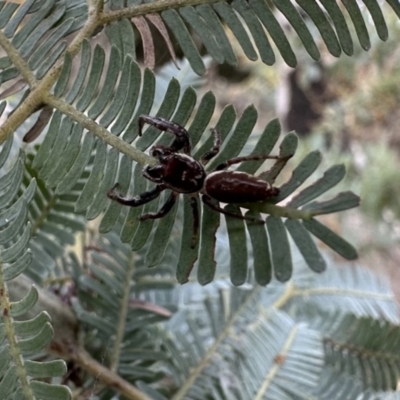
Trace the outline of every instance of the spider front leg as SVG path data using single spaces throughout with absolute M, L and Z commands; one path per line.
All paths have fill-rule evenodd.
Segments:
M 195 248 L 198 234 L 199 224 L 199 214 L 197 198 L 195 197 L 191 197 L 190 200 L 190 204 L 192 209 L 193 217 L 193 231 L 192 235 L 191 248 Z
M 117 182 L 109 191 L 107 195 L 109 199 L 116 201 L 121 204 L 133 207 L 137 207 L 147 203 L 153 200 L 159 196 L 162 191 L 166 189 L 166 186 L 162 185 L 158 185 L 153 189 L 131 198 L 125 197 L 118 192 L 117 189 L 119 185 Z
M 205 154 L 203 156 L 200 161 L 204 165 L 206 165 L 210 159 L 211 159 L 216 155 L 217 155 L 220 150 L 221 142 L 221 136 L 219 131 L 215 128 L 214 127 L 211 131 L 214 137 L 214 142 L 213 146 L 210 151 L 209 151 Z
M 211 197 L 207 196 L 208 195 L 203 195 L 202 197 L 202 201 L 209 207 L 213 210 L 220 213 L 236 218 L 243 220 L 247 220 L 255 223 L 262 224 L 266 223 L 262 220 L 255 218 L 254 218 L 247 216 L 243 216 L 242 214 L 238 214 L 224 209 L 218 205 L 214 204 L 212 201 Z
M 161 207 L 159 211 L 155 212 L 156 213 L 152 212 L 145 214 L 141 215 L 139 218 L 140 221 L 144 221 L 150 219 L 158 219 L 164 217 L 173 207 L 176 202 L 176 199 L 179 193 L 172 191 L 169 197 L 162 207 Z
M 248 156 L 238 157 L 228 160 L 225 162 L 218 165 L 215 170 L 223 170 L 234 164 L 241 163 L 239 162 L 254 161 L 270 159 L 276 160 L 276 161 L 269 170 L 262 172 L 258 177 L 268 182 L 272 185 L 282 169 L 284 168 L 288 161 L 293 155 L 287 156 L 281 156 L 259 155 L 250 155 Z
M 254 161 L 270 159 L 277 160 L 277 163 L 280 162 L 284 161 L 285 166 L 290 157 L 273 156 L 267 155 L 250 155 L 248 156 L 238 157 L 228 160 L 223 163 L 219 164 L 215 169 L 216 171 L 219 170 L 223 170 L 227 168 L 232 165 L 243 162 L 250 161 Z
M 182 149 L 187 154 L 191 154 L 191 147 L 189 137 L 187 130 L 178 124 L 160 117 L 154 117 L 147 115 L 141 115 L 138 120 L 139 128 L 139 136 L 142 136 L 142 132 L 144 124 L 146 123 L 159 129 L 159 130 L 169 132 L 175 135 L 175 139 L 172 144 L 169 148 L 173 151 L 178 151 Z

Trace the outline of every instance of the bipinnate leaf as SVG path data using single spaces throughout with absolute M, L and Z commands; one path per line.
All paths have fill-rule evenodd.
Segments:
M 109 23 L 104 31 L 110 43 L 110 60 L 106 61 L 106 52 L 102 45 L 91 46 L 89 38 L 81 40 L 81 46 L 59 61 L 60 73 L 53 92 L 60 102 L 90 119 L 142 152 L 148 152 L 151 146 L 168 146 L 174 139 L 170 132 L 162 133 L 153 126 L 145 126 L 139 138 L 139 119 L 142 114 L 157 115 L 185 127 L 191 136 L 194 156 L 198 160 L 213 147 L 215 138 L 211 134 L 203 141 L 203 135 L 212 120 L 216 102 L 213 93 L 207 92 L 200 101 L 191 86 L 183 90 L 176 79 L 171 79 L 163 97 L 155 99 L 156 77 L 148 68 L 143 71 L 131 57 L 135 55 L 133 24 L 137 25 L 145 47 L 154 40 L 149 28 L 150 20 L 161 33 L 167 25 L 197 73 L 204 72 L 204 63 L 190 32 L 195 31 L 211 56 L 218 62 L 236 63 L 236 58 L 222 25 L 226 22 L 239 40 L 247 56 L 257 58 L 251 38 L 264 62 L 273 63 L 275 56 L 269 41 L 273 41 L 288 65 L 295 65 L 296 59 L 276 12 L 285 15 L 313 58 L 318 58 L 319 54 L 302 15 L 289 1 L 277 2 L 273 12 L 270 4 L 262 0 L 253 0 L 248 3 L 236 0 L 232 4 L 194 5 L 165 10 L 149 16 L 142 14 Z M 99 139 L 95 130 L 89 132 L 85 123 L 78 122 L 72 113 L 57 110 L 41 125 L 48 128 L 46 136 L 36 155 L 29 174 L 41 179 L 40 192 L 57 204 L 46 218 L 36 211 L 43 208 L 39 197 L 34 198 L 36 210 L 29 210 L 36 235 L 31 247 L 34 267 L 28 270 L 35 279 L 41 280 L 48 272 L 36 261 L 41 258 L 49 268 L 55 268 L 54 259 L 63 253 L 63 245 L 74 243 L 74 233 L 83 228 L 82 220 L 72 217 L 72 213 L 82 213 L 90 220 L 104 214 L 99 228 L 103 232 L 120 229 L 122 240 L 138 251 L 147 246 L 145 259 L 148 266 L 156 266 L 162 262 L 182 202 L 178 202 L 172 213 L 159 221 L 137 221 L 140 214 L 158 211 L 163 203 L 157 199 L 137 209 L 128 209 L 107 198 L 107 192 L 116 182 L 125 196 L 139 195 L 152 187 L 141 177 L 145 156 L 133 173 L 131 158 L 110 147 L 111 141 Z M 305 189 L 284 206 L 275 206 L 294 192 L 314 172 L 320 161 L 320 154 L 312 151 L 295 169 L 290 180 L 280 188 L 280 194 L 254 206 L 259 212 L 266 211 L 279 220 L 281 237 L 287 239 L 283 218 L 306 219 L 318 214 L 346 209 L 357 204 L 354 194 L 343 195 L 324 203 L 309 203 L 337 183 L 345 170 L 328 170 L 322 179 Z M 37 47 L 27 63 L 45 75 L 45 63 L 40 62 L 41 54 L 52 58 L 62 47 L 57 41 L 76 28 L 74 18 L 79 12 L 64 4 L 54 10 L 46 2 L 46 9 L 35 9 L 43 23 L 29 22 L 20 29 L 15 27 L 24 19 L 14 20 L 11 32 L 16 32 L 13 40 L 24 52 Z M 215 235 L 220 215 L 210 218 L 211 229 L 204 222 L 211 211 L 199 201 L 200 221 L 199 237 L 206 250 L 192 248 L 193 217 L 186 202 L 184 229 L 180 252 L 173 262 L 179 265 L 179 280 L 184 282 L 198 257 L 199 261 L 198 273 L 203 284 L 212 280 L 216 267 L 214 259 Z M 227 105 L 213 125 L 221 135 L 222 144 L 219 152 L 206 166 L 207 172 L 242 153 L 259 117 L 254 106 L 247 107 L 238 119 L 233 106 Z M 286 134 L 280 144 L 279 154 L 273 151 L 280 133 L 279 121 L 273 119 L 260 135 L 251 154 L 281 157 L 269 171 L 261 173 L 260 178 L 274 184 L 288 160 L 296 151 L 298 140 L 294 133 Z M 328 19 L 324 18 L 321 7 L 300 3 L 319 30 L 330 52 L 337 55 L 337 39 Z M 255 174 L 263 159 L 231 166 L 239 171 Z M 260 282 L 268 282 L 268 266 L 262 275 L 261 256 L 256 256 L 257 275 Z M 270 236 L 271 260 L 280 263 L 279 251 L 274 249 L 278 242 Z M 327 6 L 334 17 L 335 28 L 342 23 L 336 8 Z M 7 203 L 15 194 L 15 187 L 10 186 L 2 200 Z M 281 280 L 290 275 L 287 259 L 283 264 Z M 11 259 L 14 249 L 26 241 L 26 235 L 6 254 Z M 245 281 L 243 270 L 235 278 L 236 285 Z M 7 60 L 0 60 L 6 71 L 14 66 Z M 232 244 L 239 233 L 229 233 Z M 36 221 L 47 221 L 43 226 L 35 226 Z M 263 253 L 255 240 L 257 255 Z M 18 176 L 24 173 L 21 167 L 14 173 Z M 75 52 L 79 52 L 79 59 L 75 66 Z M 190 238 L 190 250 L 184 249 Z M 53 235 L 61 240 L 52 243 Z M 273 267 L 279 276 L 279 267 Z
M 49 370 L 44 369 L 45 363 L 37 363 L 24 360 L 26 356 L 32 357 L 44 349 L 52 339 L 53 333 L 49 316 L 45 311 L 32 317 L 27 316 L 38 300 L 38 291 L 30 283 L 28 292 L 23 298 L 19 298 L 25 291 L 15 282 L 23 279 L 22 272 L 28 273 L 32 267 L 32 251 L 28 248 L 31 229 L 31 225 L 28 221 L 28 208 L 32 202 L 37 188 L 35 179 L 27 174 L 24 180 L 21 172 L 24 168 L 25 157 L 21 152 L 17 159 L 12 162 L 11 157 L 7 173 L 1 170 L 0 185 L 2 192 L 0 199 L 0 235 L 1 247 L 0 251 L 1 287 L 1 310 L 2 318 L 0 324 L 0 350 L 2 354 L 0 392 L 4 398 L 20 398 L 22 392 L 26 393 L 35 392 L 33 378 L 46 378 L 63 375 L 66 370 L 65 362 L 60 360 L 53 361 L 54 370 L 48 374 Z M 60 394 L 60 398 L 71 399 L 71 393 L 67 387 L 48 384 L 50 393 Z M 12 138 L 2 146 L 0 153 L 0 165 L 10 155 Z M 9 297 L 12 291 L 13 302 Z M 12 191 L 7 189 L 12 186 Z M 19 372 L 15 372 L 18 366 Z

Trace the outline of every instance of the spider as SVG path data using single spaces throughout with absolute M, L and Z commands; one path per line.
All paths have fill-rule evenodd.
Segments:
M 213 147 L 198 161 L 192 157 L 190 140 L 187 130 L 175 123 L 160 117 L 141 115 L 139 119 L 139 136 L 141 136 L 143 127 L 146 123 L 155 127 L 160 130 L 174 134 L 175 138 L 171 146 L 156 145 L 151 148 L 151 155 L 159 160 L 159 164 L 155 166 L 146 165 L 142 172 L 144 177 L 157 184 L 155 188 L 131 198 L 124 197 L 117 190 L 119 184 L 117 183 L 108 191 L 107 196 L 121 204 L 133 207 L 140 206 L 155 199 L 166 189 L 171 189 L 171 193 L 163 206 L 156 212 L 152 212 L 139 216 L 140 221 L 162 218 L 172 209 L 180 193 L 191 195 L 190 202 L 193 214 L 193 233 L 191 248 L 195 247 L 199 224 L 199 214 L 196 194 L 201 193 L 203 202 L 214 211 L 237 218 L 263 224 L 264 221 L 232 212 L 222 208 L 218 203 L 244 203 L 263 202 L 279 194 L 279 189 L 273 186 L 266 181 L 244 172 L 226 170 L 229 166 L 245 161 L 272 159 L 285 161 L 285 157 L 265 155 L 252 155 L 230 159 L 218 165 L 214 171 L 206 172 L 204 167 L 219 152 L 221 144 L 221 137 L 217 129 L 211 129 L 214 139 Z

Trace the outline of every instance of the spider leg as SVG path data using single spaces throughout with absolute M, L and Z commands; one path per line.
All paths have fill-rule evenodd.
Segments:
M 238 157 L 228 160 L 223 163 L 219 164 L 215 169 L 216 171 L 219 170 L 223 170 L 234 164 L 236 164 L 245 161 L 253 161 L 270 159 L 277 160 L 278 163 L 281 160 L 285 160 L 285 165 L 288 158 L 288 157 L 275 156 L 265 155 L 250 155 L 248 156 Z
M 158 185 L 153 189 L 136 196 L 129 198 L 123 196 L 116 190 L 120 184 L 116 183 L 108 192 L 107 195 L 109 199 L 116 201 L 121 204 L 133 207 L 137 207 L 153 200 L 158 197 L 161 192 L 167 188 L 163 185 Z
M 276 162 L 272 165 L 270 169 L 261 173 L 258 177 L 268 182 L 272 185 L 275 181 L 277 177 L 285 166 L 289 160 L 293 155 L 288 155 L 290 156 L 283 157 L 279 157 Z
M 157 128 L 158 130 L 169 132 L 175 135 L 175 139 L 172 144 L 169 148 L 173 151 L 178 151 L 182 149 L 187 154 L 191 154 L 191 147 L 187 130 L 178 124 L 160 117 L 154 117 L 147 115 L 141 115 L 138 120 L 139 130 L 139 136 L 142 136 L 142 132 L 144 124 L 146 123 Z
M 214 137 L 214 142 L 213 146 L 210 151 L 204 154 L 200 161 L 204 165 L 206 165 L 210 159 L 212 159 L 219 152 L 221 145 L 221 137 L 220 133 L 217 129 L 213 128 L 211 131 Z
M 234 217 L 239 219 L 246 220 L 256 223 L 262 224 L 266 223 L 264 221 L 259 219 L 246 216 L 244 216 L 241 214 L 234 213 L 224 209 L 218 205 L 214 204 L 212 201 L 211 197 L 207 196 L 208 195 L 203 195 L 202 197 L 202 201 L 209 207 L 213 210 L 220 213 Z
M 195 248 L 197 238 L 198 234 L 199 224 L 199 216 L 198 203 L 196 197 L 191 197 L 190 200 L 190 204 L 192 209 L 193 215 L 193 231 L 192 235 L 191 248 Z
M 154 212 L 149 213 L 141 215 L 139 218 L 140 221 L 144 221 L 148 219 L 158 219 L 164 217 L 173 207 L 176 202 L 176 199 L 179 193 L 172 191 L 169 197 L 162 207 L 161 206 L 160 210 L 154 213 Z

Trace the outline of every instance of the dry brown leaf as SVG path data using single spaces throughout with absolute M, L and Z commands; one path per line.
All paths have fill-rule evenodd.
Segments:
M 153 38 L 151 34 L 150 28 L 146 20 L 143 16 L 142 16 L 132 18 L 132 22 L 134 23 L 138 30 L 142 38 L 144 58 L 144 63 L 149 69 L 154 69 L 155 65 L 155 54 L 154 43 Z
M 2 100 L 20 91 L 27 86 L 27 81 L 26 83 L 25 79 L 21 79 L 17 81 L 8 88 L 3 91 L 0 95 L 0 100 Z
M 53 108 L 50 106 L 44 106 L 40 113 L 38 118 L 36 122 L 32 128 L 27 132 L 23 138 L 23 142 L 29 143 L 35 140 L 40 134 L 47 125 L 47 124 L 51 117 L 53 113 Z
M 160 16 L 159 14 L 153 13 L 154 14 L 150 14 L 146 15 L 146 18 L 151 21 L 151 22 L 161 34 L 165 41 L 173 62 L 177 68 L 178 69 L 180 69 L 177 63 L 176 55 L 174 49 L 172 42 L 167 29 L 164 22 Z
M 171 311 L 163 307 L 150 302 L 145 301 L 137 299 L 131 299 L 129 303 L 132 308 L 146 310 L 164 317 L 170 318 L 172 315 Z

